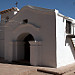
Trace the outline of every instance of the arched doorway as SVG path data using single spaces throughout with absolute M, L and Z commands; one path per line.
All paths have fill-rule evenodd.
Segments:
M 24 38 L 23 42 L 24 40 L 24 58 L 25 62 L 30 63 L 30 45 L 29 41 L 34 41 L 34 39 L 32 35 L 30 34 L 29 34 Z
M 21 64 L 25 64 L 29 65 L 30 63 L 30 45 L 29 41 L 34 41 L 34 37 L 30 34 L 28 33 L 24 33 L 20 35 L 17 40 L 18 41 L 17 48 L 17 58 L 19 63 Z

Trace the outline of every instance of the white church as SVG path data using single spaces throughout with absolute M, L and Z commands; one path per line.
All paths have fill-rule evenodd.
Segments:
M 24 60 L 24 62 L 28 63 L 35 66 L 45 66 L 57 68 L 63 66 L 74 63 L 75 61 L 75 20 L 69 17 L 67 17 L 59 13 L 59 11 L 55 9 L 48 9 L 27 5 L 29 6 L 24 6 L 20 11 L 17 7 L 13 7 L 13 8 L 1 11 L 0 12 L 1 17 L 0 28 L 0 57 L 11 62 L 14 61 L 19 61 Z

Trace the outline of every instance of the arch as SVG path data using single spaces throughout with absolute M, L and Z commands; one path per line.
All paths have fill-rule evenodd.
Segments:
M 23 41 L 24 38 L 30 34 L 28 33 L 23 33 L 19 35 L 16 40 L 19 41 Z
M 25 64 L 29 65 L 30 63 L 30 45 L 29 41 L 35 41 L 33 35 L 29 33 L 23 33 L 17 37 L 17 59 L 19 63 L 20 61 L 22 65 L 22 63 Z
M 37 29 L 33 26 L 29 25 L 31 26 L 27 26 L 21 25 L 21 26 L 17 28 L 13 31 L 14 35 L 14 40 L 17 40 L 17 37 L 21 36 L 20 35 L 25 36 L 26 36 L 26 34 L 33 34 L 31 35 L 35 38 L 33 39 L 37 39 L 37 35 L 39 34 L 39 30 L 38 32 Z M 23 37 L 19 37 L 21 38 Z M 25 35 L 24 35 L 24 34 L 25 34 Z

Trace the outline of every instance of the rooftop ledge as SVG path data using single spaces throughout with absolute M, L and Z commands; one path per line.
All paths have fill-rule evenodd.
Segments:
M 2 14 L 12 11 L 18 11 L 20 10 L 16 7 L 12 7 L 12 8 L 6 10 L 0 11 L 0 14 Z

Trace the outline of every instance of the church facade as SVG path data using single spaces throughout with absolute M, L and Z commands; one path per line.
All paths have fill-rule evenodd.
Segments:
M 19 61 L 23 60 L 27 63 L 30 63 L 31 65 L 38 66 L 43 66 L 54 67 L 56 68 L 70 64 L 75 62 L 75 41 L 74 43 L 75 39 L 74 40 L 75 36 L 75 20 L 71 18 L 65 16 L 59 13 L 59 11 L 55 9 L 47 9 L 38 7 L 30 6 L 24 6 L 20 11 L 17 7 L 9 9 L 0 12 L 1 16 L 0 31 L 0 57 L 4 58 L 5 60 L 12 61 Z

